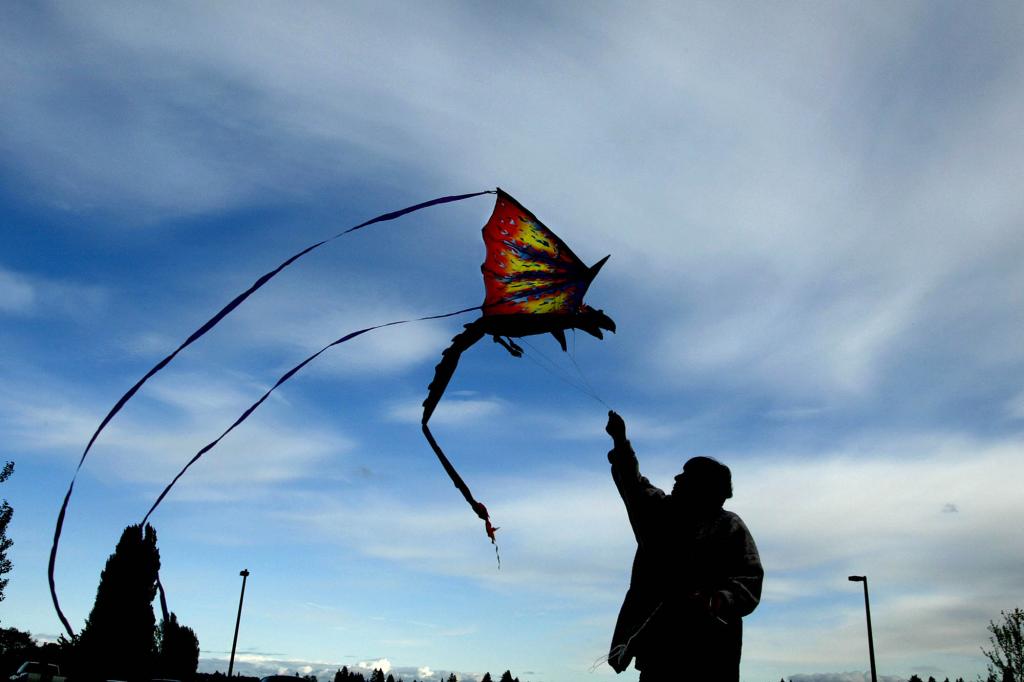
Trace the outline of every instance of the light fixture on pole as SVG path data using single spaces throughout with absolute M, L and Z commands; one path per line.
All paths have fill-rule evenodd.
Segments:
M 236 648 L 245 589 L 246 579 L 250 574 L 247 569 L 243 569 L 239 575 L 243 578 L 239 603 L 233 640 L 227 677 L 231 678 L 233 671 L 233 666 Z
M 848 580 L 852 582 L 863 582 L 865 606 L 867 626 L 871 675 L 872 682 L 877 682 L 877 678 L 873 640 L 868 588 L 867 576 L 849 576 Z

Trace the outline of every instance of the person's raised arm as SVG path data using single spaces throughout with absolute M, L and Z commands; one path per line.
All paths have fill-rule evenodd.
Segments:
M 615 411 L 609 411 L 606 431 L 613 440 L 613 448 L 608 454 L 608 459 L 611 464 L 612 476 L 621 495 L 629 508 L 639 501 L 651 498 L 662 498 L 666 495 L 662 490 L 652 485 L 648 479 L 640 474 L 637 458 L 626 435 L 626 427 L 623 419 Z

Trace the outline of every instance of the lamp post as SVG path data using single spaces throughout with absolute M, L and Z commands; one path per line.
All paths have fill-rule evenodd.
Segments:
M 877 677 L 874 650 L 868 590 L 868 582 L 866 576 L 849 576 L 848 580 L 852 582 L 863 582 L 867 627 L 871 673 L 872 682 L 877 682 Z
M 236 648 L 245 589 L 246 580 L 250 573 L 247 569 L 243 569 L 239 575 L 243 578 L 239 603 L 230 658 L 229 664 L 228 675 L 229 679 L 233 672 L 233 666 Z

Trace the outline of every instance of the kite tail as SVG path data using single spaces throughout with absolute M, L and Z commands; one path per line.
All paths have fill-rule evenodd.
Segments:
M 169 623 L 169 612 L 167 604 L 166 594 L 163 586 L 159 578 L 159 574 L 158 572 L 156 583 L 160 600 L 162 615 L 162 619 L 164 623 Z
M 470 490 L 437 443 L 427 424 L 455 372 L 462 354 L 483 337 L 484 333 L 480 318 L 466 325 L 464 330 L 454 337 L 450 346 L 443 351 L 441 360 L 436 367 L 434 377 L 428 388 L 428 394 L 423 403 L 424 409 L 421 422 L 423 432 L 428 442 L 455 486 L 460 492 L 480 519 L 484 521 L 487 535 L 494 545 L 500 568 L 500 562 L 495 535 L 497 528 L 492 525 L 486 507 L 474 498 Z M 480 308 L 487 308 L 487 303 Z
M 57 614 L 69 636 L 74 638 L 74 632 L 60 606 L 55 583 L 55 563 L 64 521 L 76 479 L 94 443 L 111 420 L 151 377 L 168 365 L 180 352 L 202 337 L 253 294 L 295 261 L 329 242 L 373 224 L 393 220 L 413 212 L 433 206 L 459 201 L 486 194 L 496 194 L 495 189 L 472 193 L 440 197 L 375 217 L 308 246 L 286 259 L 275 268 L 262 275 L 247 289 L 238 295 L 195 331 L 171 353 L 158 362 L 119 399 L 106 415 L 88 441 L 73 475 L 57 518 L 48 567 L 48 579 L 51 596 Z
M 492 525 L 486 507 L 474 498 L 469 488 L 458 473 L 434 438 L 427 423 L 422 424 L 422 430 L 428 442 L 451 480 L 480 519 L 484 521 L 487 535 L 493 544 L 497 547 L 495 532 L 499 529 Z

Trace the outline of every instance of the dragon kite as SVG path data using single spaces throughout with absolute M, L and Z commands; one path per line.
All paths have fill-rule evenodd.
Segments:
M 481 267 L 486 293 L 481 317 L 465 326 L 465 330 L 453 338 L 452 343 L 443 353 L 423 404 L 422 429 L 429 443 L 455 485 L 484 523 L 489 538 L 495 542 L 494 530 L 485 506 L 476 501 L 433 437 L 428 422 L 454 373 L 462 353 L 488 334 L 516 358 L 524 352 L 512 339 L 532 335 L 551 333 L 558 341 L 562 350 L 566 350 L 566 329 L 580 329 L 602 340 L 602 329 L 615 332 L 615 324 L 606 314 L 583 303 L 583 295 L 609 256 L 605 257 L 591 267 L 587 267 L 568 246 L 512 197 L 499 189 L 493 214 L 482 230 L 487 255 Z
M 490 541 L 495 544 L 495 530 L 485 506 L 476 500 L 431 433 L 428 423 L 455 372 L 461 355 L 487 335 L 517 358 L 524 352 L 514 339 L 550 333 L 566 351 L 566 330 L 578 329 L 602 340 L 602 330 L 615 332 L 615 324 L 606 314 L 583 303 L 583 296 L 609 256 L 588 267 L 552 231 L 510 195 L 499 189 L 442 197 L 378 216 L 309 246 L 295 254 L 261 277 L 226 305 L 137 381 L 115 404 L 100 423 L 84 449 L 59 511 L 48 566 L 49 585 L 54 607 L 70 637 L 75 635 L 58 602 L 54 574 L 59 540 L 77 475 L 98 437 L 111 420 L 151 377 L 168 365 L 180 352 L 203 336 L 255 292 L 298 259 L 329 242 L 373 224 L 389 221 L 425 208 L 488 194 L 497 195 L 494 211 L 482 230 L 487 254 L 481 267 L 485 288 L 485 301 L 480 305 L 446 313 L 384 323 L 350 332 L 321 348 L 282 375 L 258 400 L 248 407 L 224 432 L 197 452 L 158 496 L 143 519 L 144 524 L 187 470 L 247 418 L 278 388 L 321 354 L 353 338 L 378 329 L 418 321 L 440 319 L 480 310 L 482 316 L 466 325 L 441 356 L 423 404 L 422 432 L 451 480 L 482 521 Z

